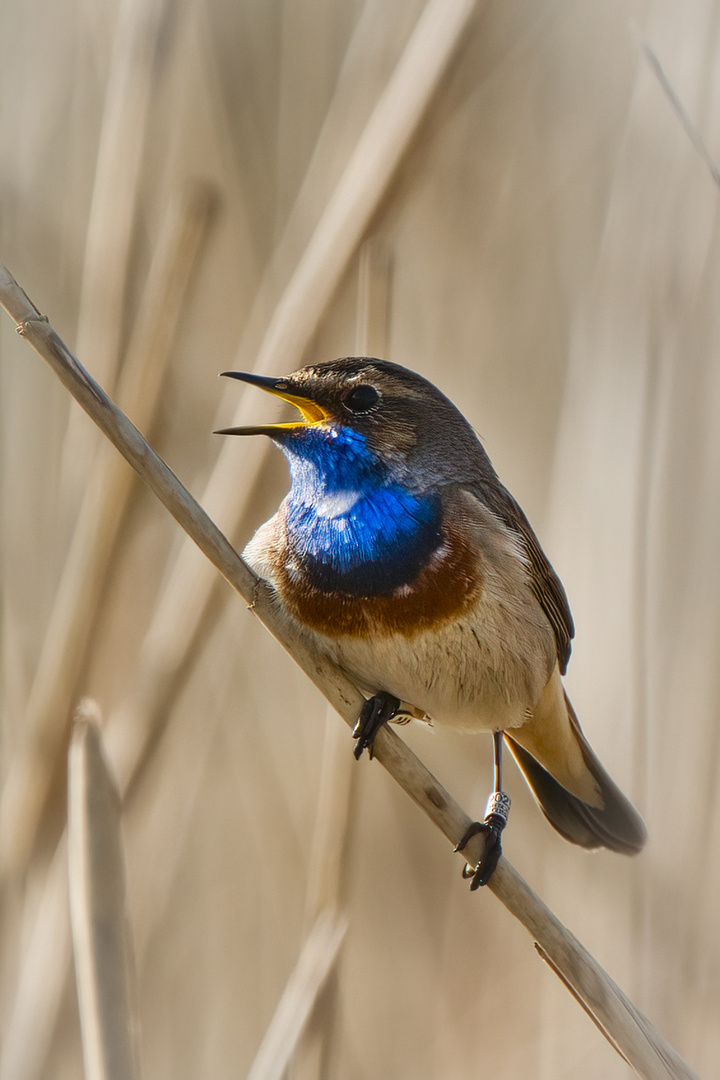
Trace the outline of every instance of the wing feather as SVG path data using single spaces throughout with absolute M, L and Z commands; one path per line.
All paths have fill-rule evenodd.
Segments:
M 571 653 L 571 642 L 574 635 L 574 625 L 566 593 L 562 584 L 545 554 L 525 514 L 514 498 L 500 482 L 494 474 L 472 486 L 471 491 L 516 537 L 521 552 L 526 559 L 529 573 L 529 584 L 548 620 L 555 635 L 558 661 L 561 674 L 565 673 Z

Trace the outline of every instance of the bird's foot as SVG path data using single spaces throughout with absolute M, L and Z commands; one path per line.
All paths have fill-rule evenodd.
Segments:
M 359 759 L 365 749 L 368 749 L 369 757 L 372 758 L 372 748 L 375 737 L 380 728 L 393 719 L 401 710 L 401 704 L 398 698 L 382 690 L 365 702 L 352 733 L 353 737 L 356 741 L 354 752 L 355 758 Z
M 484 822 L 472 822 L 454 849 L 457 853 L 463 851 L 470 839 L 479 833 L 483 833 L 485 837 L 485 847 L 476 868 L 467 863 L 463 870 L 463 878 L 471 879 L 471 890 L 475 890 L 489 882 L 496 868 L 502 852 L 501 835 L 509 817 L 510 797 L 502 791 L 495 791 L 489 797 Z

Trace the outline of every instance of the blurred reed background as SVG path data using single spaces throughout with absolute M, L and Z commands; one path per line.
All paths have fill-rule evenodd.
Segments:
M 504 847 L 514 864 L 700 1074 L 713 1075 L 720 1057 L 720 836 L 717 705 L 720 592 L 720 256 L 717 183 L 702 150 L 720 161 L 720 7 L 714 2 L 593 3 L 337 0 L 118 0 L 0 0 L 0 256 L 88 368 L 104 384 L 240 548 L 287 488 L 284 460 L 256 443 L 212 438 L 212 427 L 231 423 L 243 389 L 218 383 L 218 371 L 267 364 L 278 376 L 305 362 L 368 350 L 414 368 L 438 383 L 476 425 L 502 478 L 525 507 L 569 593 L 579 631 L 567 683 L 581 720 L 604 763 L 646 815 L 648 849 L 635 860 L 571 849 L 544 822 L 515 770 L 508 779 L 514 810 Z M 70 943 L 64 837 L 71 710 L 87 694 L 99 703 L 109 764 L 120 786 L 143 1075 L 159 1079 L 246 1076 L 318 913 L 340 913 L 318 927 L 331 973 L 287 1073 L 291 1080 L 503 1076 L 516 1080 L 614 1080 L 630 1072 L 533 951 L 530 939 L 489 893 L 469 894 L 456 856 L 374 762 L 354 763 L 345 727 L 145 491 L 4 317 L 0 321 L 2 708 L 0 1073 L 4 1080 L 78 1077 L 83 1065 Z M 408 727 L 401 734 L 468 809 L 481 814 L 489 784 L 490 743 Z M 651 47 L 694 128 L 689 135 L 643 47 Z M 250 390 L 242 407 L 268 420 L 268 401 Z

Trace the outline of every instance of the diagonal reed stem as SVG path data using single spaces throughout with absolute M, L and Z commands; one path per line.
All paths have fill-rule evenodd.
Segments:
M 48 363 L 56 375 L 215 566 L 249 604 L 252 611 L 285 648 L 350 726 L 357 716 L 363 698 L 345 675 L 312 649 L 306 640 L 290 632 L 279 617 L 270 588 L 252 572 L 203 510 L 125 416 L 73 356 L 49 322 L 32 303 L 5 267 L 0 263 L 0 303 L 17 324 L 19 332 Z M 551 964 L 617 1050 L 644 1080 L 697 1080 L 696 1075 L 659 1034 L 593 958 L 522 879 L 504 857 L 488 887 L 532 935 Z M 461 837 L 472 820 L 395 733 L 383 728 L 375 741 L 375 757 L 453 844 Z M 475 846 L 462 857 L 476 861 L 480 851 Z

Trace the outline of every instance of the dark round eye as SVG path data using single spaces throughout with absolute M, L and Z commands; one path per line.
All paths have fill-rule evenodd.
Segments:
M 351 411 L 355 413 L 362 413 L 367 411 L 373 407 L 379 401 L 379 393 L 372 385 L 366 384 L 360 384 L 353 388 L 344 399 L 344 405 Z

